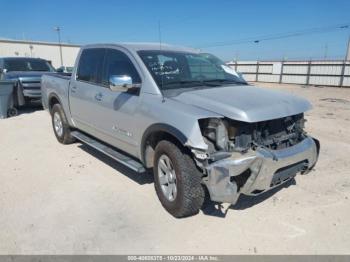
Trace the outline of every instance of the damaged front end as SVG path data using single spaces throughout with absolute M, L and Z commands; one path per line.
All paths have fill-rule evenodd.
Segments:
M 313 168 L 317 160 L 319 152 L 319 142 L 308 136 L 304 130 L 304 118 L 302 113 L 294 116 L 254 123 L 248 123 L 224 119 L 201 119 L 199 123 L 203 137 L 208 146 L 207 153 L 193 151 L 198 165 L 203 169 L 204 175 L 203 181 L 207 188 L 213 201 L 235 204 L 240 194 L 257 195 L 267 191 L 291 179 L 299 173 L 306 173 Z

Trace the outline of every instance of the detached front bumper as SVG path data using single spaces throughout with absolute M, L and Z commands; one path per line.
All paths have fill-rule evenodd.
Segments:
M 251 150 L 244 154 L 238 153 L 232 153 L 231 157 L 214 162 L 206 167 L 208 175 L 207 180 L 204 182 L 208 189 L 210 196 L 213 201 L 235 204 L 240 194 L 253 195 L 257 195 L 267 191 L 289 180 L 299 173 L 305 173 L 312 169 L 317 162 L 319 151 L 319 142 L 311 137 L 307 137 L 298 144 L 288 148 L 279 150 L 271 150 L 260 148 L 255 151 Z

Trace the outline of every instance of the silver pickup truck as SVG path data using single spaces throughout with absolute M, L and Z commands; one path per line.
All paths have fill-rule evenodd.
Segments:
M 71 77 L 56 75 L 42 77 L 42 105 L 51 113 L 53 129 L 58 141 L 64 144 L 68 144 L 78 140 L 89 145 L 139 173 L 153 169 L 156 192 L 164 208 L 175 217 L 183 217 L 197 214 L 203 203 L 207 190 L 212 201 L 235 204 L 241 194 L 252 195 L 261 194 L 290 180 L 297 174 L 305 174 L 312 169 L 318 159 L 319 149 L 319 142 L 305 133 L 304 126 L 305 121 L 303 113 L 312 107 L 306 100 L 284 93 L 265 89 L 249 85 L 233 70 L 216 57 L 193 49 L 162 44 L 101 44 L 84 46 L 80 51 Z

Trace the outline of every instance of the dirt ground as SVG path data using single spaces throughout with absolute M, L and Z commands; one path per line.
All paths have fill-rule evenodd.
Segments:
M 151 175 L 139 175 L 117 164 L 108 158 L 79 143 L 67 146 L 58 143 L 52 131 L 50 117 L 46 111 L 27 109 L 17 117 L 0 121 L 0 254 L 341 254 L 350 254 L 350 160 L 350 89 L 307 87 L 261 83 L 260 86 L 291 92 L 310 100 L 315 109 L 307 113 L 307 131 L 321 141 L 321 154 L 315 170 L 306 176 L 297 176 L 295 180 L 260 197 L 242 197 L 235 206 L 220 208 L 209 202 L 198 215 L 184 219 L 175 219 L 163 209 L 155 193 Z

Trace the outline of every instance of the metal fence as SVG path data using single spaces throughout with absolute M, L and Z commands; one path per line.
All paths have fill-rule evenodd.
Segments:
M 350 61 L 239 61 L 226 63 L 238 72 L 242 73 L 244 77 L 247 81 L 283 83 L 310 85 L 346 87 L 350 87 Z

